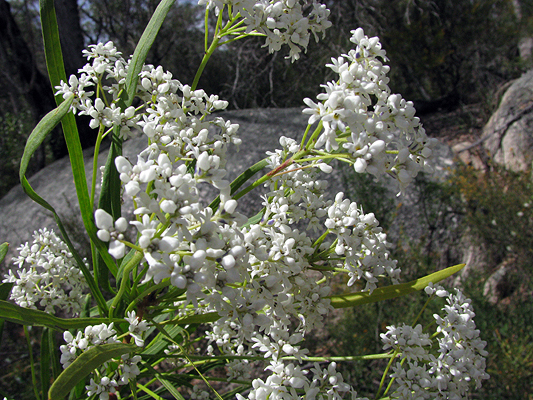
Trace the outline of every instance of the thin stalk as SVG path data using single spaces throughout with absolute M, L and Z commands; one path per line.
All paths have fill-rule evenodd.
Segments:
M 211 56 L 214 52 L 218 46 L 218 43 L 220 39 L 217 35 L 216 35 L 211 44 L 207 50 L 206 50 L 201 63 L 197 71 L 190 89 L 193 91 L 196 90 L 199 80 Z
M 115 297 L 109 310 L 109 317 L 113 318 L 116 308 L 120 302 L 122 297 L 125 292 L 129 282 L 129 274 L 134 267 L 137 266 L 144 256 L 143 252 L 136 252 L 132 258 L 124 268 L 121 282 L 119 291 Z
M 250 185 L 232 197 L 232 198 L 237 200 L 245 195 L 258 186 L 262 184 L 274 176 L 278 174 L 294 163 L 294 159 L 298 159 L 303 157 L 308 154 L 309 154 L 310 150 L 301 150 L 294 154 L 294 156 L 286 160 L 280 165 L 254 182 Z
M 300 145 L 300 149 L 303 150 L 306 139 L 311 127 L 311 124 L 308 124 L 302 138 L 302 140 Z
M 191 86 L 192 91 L 196 90 L 201 76 L 210 58 L 214 52 L 221 44 L 219 43 L 222 38 L 230 32 L 231 34 L 231 29 L 240 16 L 238 15 L 228 21 L 224 27 L 220 28 L 222 24 L 222 18 L 223 10 L 221 10 L 218 18 L 216 26 L 215 31 L 211 45 L 207 48 L 208 37 L 207 32 L 207 13 L 205 21 L 206 26 L 205 47 L 205 52 L 201 63 L 197 71 Z
M 388 364 L 382 376 L 378 390 L 377 395 L 376 393 L 375 399 L 378 399 L 380 395 L 384 385 L 387 374 L 394 360 L 398 353 L 397 349 L 392 355 Z M 394 378 L 393 378 L 387 387 L 384 393 L 384 395 L 387 393 L 390 388 L 391 385 Z
M 326 229 L 326 231 L 316 240 L 312 246 L 312 247 L 317 248 L 324 240 L 330 232 L 330 229 Z
M 35 369 L 32 347 L 28 328 L 25 324 L 23 327 L 27 343 L 29 353 L 31 368 L 32 381 L 33 389 L 36 400 L 40 400 L 36 376 Z
M 309 140 L 305 146 L 305 150 L 310 150 L 315 143 L 316 143 L 316 139 L 322 130 L 323 126 L 323 123 L 321 119 L 317 127 L 309 139 Z
M 422 308 L 419 313 L 414 320 L 411 325 L 411 326 L 415 327 L 414 326 L 418 320 L 421 316 L 423 312 L 427 307 L 429 303 L 434 297 L 436 295 L 432 294 L 427 300 Z

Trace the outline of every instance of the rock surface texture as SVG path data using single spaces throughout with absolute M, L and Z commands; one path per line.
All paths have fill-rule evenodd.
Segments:
M 247 168 L 266 156 L 266 152 L 280 147 L 279 138 L 284 135 L 300 140 L 307 125 L 307 116 L 303 115 L 300 108 L 290 109 L 260 109 L 229 111 L 217 115 L 240 125 L 239 134 L 243 141 L 240 150 L 232 149 L 229 154 L 227 165 L 229 179 L 232 180 Z M 30 183 L 38 194 L 50 203 L 57 210 L 70 233 L 71 238 L 83 255 L 87 256 L 88 243 L 84 237 L 84 230 L 79 213 L 69 160 L 65 158 L 55 162 L 30 178 Z M 57 230 L 52 215 L 35 203 L 25 195 L 20 187 L 15 187 L 0 202 L 0 243 L 7 242 L 11 245 L 2 273 L 4 273 L 11 257 L 16 253 L 16 247 L 21 243 L 32 240 L 32 232 L 42 227 Z M 413 184 L 402 196 L 397 197 L 398 188 L 392 180 L 380 183 L 384 186 L 383 194 L 395 210 L 396 217 L 389 233 L 390 241 L 394 244 L 400 234 L 407 235 L 414 241 L 428 235 L 427 222 L 427 204 L 420 201 L 421 191 Z M 329 192 L 332 200 L 337 192 L 342 191 L 353 200 L 358 201 L 357 196 L 345 188 L 353 170 L 346 174 L 348 166 L 323 177 L 329 181 Z M 442 179 L 453 162 L 453 153 L 447 145 L 439 143 L 436 147 L 436 173 L 433 179 Z M 261 210 L 261 201 L 260 192 L 252 192 L 239 200 L 239 208 L 249 215 L 255 215 L 246 210 Z M 125 156 L 135 159 L 137 153 L 146 146 L 146 138 L 140 137 L 125 142 L 123 148 Z M 85 152 L 85 162 L 88 180 L 92 169 L 92 148 Z M 214 196 L 207 185 L 201 190 L 207 205 Z M 107 156 L 107 151 L 102 151 L 99 157 L 99 164 L 103 165 Z M 132 206 L 125 203 L 123 215 L 131 214 Z M 431 231 L 435 238 L 439 237 L 439 232 Z M 452 260 L 443 260 L 447 267 Z M 442 227 L 442 232 L 448 231 L 447 227 Z M 376 212 L 369 209 L 364 212 Z
M 487 152 L 494 162 L 514 171 L 522 171 L 531 167 L 533 160 L 533 70 L 530 70 L 512 83 L 505 93 L 498 108 L 484 128 L 481 139 Z

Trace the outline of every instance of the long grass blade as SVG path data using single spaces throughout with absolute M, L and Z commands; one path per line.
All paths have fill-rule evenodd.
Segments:
M 60 318 L 39 310 L 27 309 L 0 299 L 0 318 L 15 323 L 22 325 L 45 326 L 57 330 L 84 329 L 86 326 L 112 322 L 119 323 L 125 321 L 122 319 L 96 318 Z
M 83 154 L 75 119 L 73 114 L 68 113 L 62 121 L 62 126 L 72 168 L 76 192 L 80 208 L 82 219 L 86 230 L 91 240 L 97 247 L 103 259 L 110 270 L 115 273 L 117 268 L 114 261 L 107 251 L 106 245 L 97 239 L 96 234 L 97 230 L 93 220 L 93 206 L 91 203 L 87 184 Z M 56 16 L 53 0 L 40 0 L 40 10 L 41 22 L 46 61 L 49 76 L 52 90 L 59 85 L 62 80 L 67 81 L 62 55 Z M 62 100 L 62 97 L 56 96 L 56 102 L 59 106 Z

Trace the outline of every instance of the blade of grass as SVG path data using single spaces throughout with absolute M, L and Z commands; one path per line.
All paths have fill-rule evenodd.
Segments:
M 88 190 L 82 149 L 74 115 L 69 113 L 65 117 L 62 121 L 62 125 L 73 173 L 74 182 L 83 222 L 86 230 L 92 242 L 98 249 L 107 266 L 112 273 L 116 273 L 116 266 L 114 261 L 107 251 L 106 245 L 97 239 L 96 234 L 97 230 L 93 220 L 93 205 L 91 204 Z M 53 0 L 40 0 L 40 13 L 43 39 L 45 51 L 46 62 L 52 90 L 59 85 L 62 80 L 67 81 L 63 60 L 55 11 Z M 62 100 L 60 96 L 56 96 L 56 102 L 59 106 Z

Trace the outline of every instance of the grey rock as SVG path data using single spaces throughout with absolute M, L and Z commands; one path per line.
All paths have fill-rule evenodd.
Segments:
M 507 268 L 504 264 L 496 270 L 486 281 L 483 290 L 483 294 L 491 304 L 497 304 L 502 296 L 501 292 L 503 291 L 502 288 L 505 284 L 507 272 Z
M 307 125 L 307 117 L 301 113 L 301 107 L 290 109 L 260 109 L 229 111 L 217 115 L 240 125 L 239 134 L 243 141 L 240 151 L 230 150 L 227 163 L 228 177 L 231 181 L 250 166 L 264 158 L 266 152 L 279 148 L 279 137 L 286 136 L 300 140 Z M 386 179 L 382 184 L 380 204 L 386 204 L 395 211 L 396 217 L 388 232 L 391 242 L 396 242 L 401 235 L 407 235 L 410 245 L 421 240 L 430 240 L 433 247 L 442 250 L 450 227 L 440 223 L 445 220 L 453 224 L 445 210 L 430 210 L 436 217 L 428 218 L 428 209 L 435 206 L 427 199 L 422 199 L 424 195 L 419 186 L 413 185 L 401 196 L 397 198 L 398 187 L 392 179 Z M 79 212 L 69 161 L 67 157 L 52 164 L 30 178 L 30 183 L 36 191 L 58 211 L 70 234 L 71 238 L 82 254 L 88 256 L 88 244 Z M 17 187 L 11 190 L 0 202 L 0 242 L 7 242 L 11 244 L 7 261 L 15 254 L 16 246 L 27 241 L 31 241 L 32 232 L 42 227 L 57 230 L 52 215 L 35 203 L 24 194 L 21 188 Z M 343 191 L 353 200 L 359 201 L 353 180 L 354 172 L 349 173 L 346 169 L 335 169 L 333 173 L 324 177 L 329 181 L 331 199 L 339 191 Z M 432 180 L 443 180 L 453 163 L 453 153 L 447 145 L 439 143 L 436 148 L 436 170 Z M 260 210 L 262 201 L 260 195 L 265 189 L 251 192 L 238 201 L 240 209 L 245 210 L 247 215 L 252 215 L 249 210 Z M 124 142 L 124 155 L 135 160 L 137 153 L 145 147 L 146 142 L 143 136 Z M 92 167 L 92 148 L 85 152 L 85 163 L 88 180 L 90 179 Z M 210 190 L 209 184 L 200 189 L 208 204 L 214 195 L 214 191 Z M 107 156 L 107 151 L 101 151 L 99 158 L 99 165 L 103 165 Z M 125 203 L 123 215 L 131 213 L 133 206 Z M 443 266 L 450 266 L 452 261 L 447 254 L 443 260 Z M 365 209 L 365 213 L 377 210 Z
M 530 70 L 512 83 L 505 93 L 496 112 L 492 115 L 485 127 L 481 138 L 487 151 L 492 158 L 494 162 L 514 171 L 522 171 L 531 167 L 533 159 L 533 70 Z

